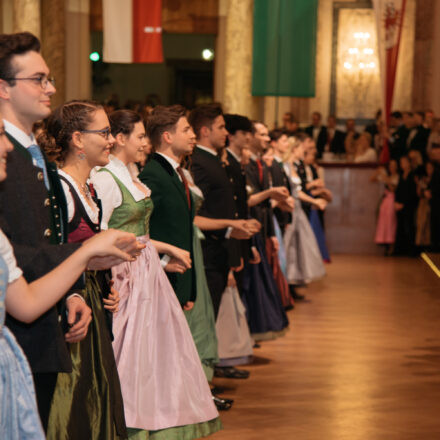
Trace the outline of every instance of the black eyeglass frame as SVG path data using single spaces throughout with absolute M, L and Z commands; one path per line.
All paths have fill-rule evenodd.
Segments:
M 9 82 L 10 81 L 25 80 L 37 82 L 38 81 L 41 88 L 45 90 L 50 82 L 53 87 L 55 87 L 56 82 L 54 77 L 52 76 L 48 77 L 44 76 L 39 76 L 41 77 L 34 77 L 22 78 L 18 77 L 10 78 L 0 78 L 2 79 Z
M 84 130 L 80 130 L 80 133 L 93 134 L 98 134 L 103 135 L 103 137 L 107 140 L 108 140 L 111 134 L 111 130 L 110 127 L 106 127 L 108 128 L 101 129 L 97 129 L 93 130 L 94 129 Z

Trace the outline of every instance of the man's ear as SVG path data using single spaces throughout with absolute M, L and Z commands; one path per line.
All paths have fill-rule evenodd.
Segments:
M 11 86 L 10 86 L 8 82 L 2 79 L 0 79 L 0 99 L 9 100 L 10 95 L 9 90 Z
M 210 129 L 206 126 L 202 126 L 200 129 L 200 135 L 201 137 L 205 137 L 209 136 L 209 133 Z
M 167 144 L 171 144 L 173 139 L 171 133 L 167 131 L 165 131 L 162 135 L 162 140 L 166 142 Z

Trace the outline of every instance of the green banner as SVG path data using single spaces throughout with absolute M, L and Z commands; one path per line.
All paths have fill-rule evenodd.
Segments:
M 282 96 L 311 97 L 315 96 L 315 68 L 316 50 L 317 12 L 318 0 L 254 0 L 253 61 L 252 92 L 253 96 Z

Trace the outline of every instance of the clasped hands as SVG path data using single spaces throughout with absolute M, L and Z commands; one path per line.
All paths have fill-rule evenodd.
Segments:
M 231 221 L 232 226 L 233 228 L 230 237 L 237 239 L 248 239 L 260 231 L 261 227 L 261 223 L 254 219 L 246 219 L 242 220 L 235 220 Z

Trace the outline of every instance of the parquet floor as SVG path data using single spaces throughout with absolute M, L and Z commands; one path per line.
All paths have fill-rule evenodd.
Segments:
M 227 391 L 224 395 L 235 399 L 234 407 L 228 412 L 220 413 L 225 429 L 210 438 L 217 440 L 440 440 L 440 281 L 421 259 L 344 256 L 335 256 L 332 264 L 327 265 L 328 273 L 326 278 L 304 290 L 311 302 L 299 304 L 289 315 L 291 322 L 290 330 L 284 338 L 263 343 L 261 348 L 255 350 L 256 362 L 250 366 L 251 376 L 248 380 L 215 380 L 215 384 L 225 386 Z

